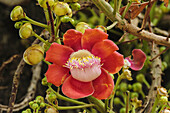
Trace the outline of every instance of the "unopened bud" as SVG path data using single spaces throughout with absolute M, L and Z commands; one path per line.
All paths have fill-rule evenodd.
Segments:
M 32 25 L 30 23 L 26 23 L 22 26 L 21 27 L 19 31 L 19 34 L 22 39 L 26 39 L 30 37 L 31 35 L 32 37 L 32 33 L 33 29 L 32 31 Z
M 42 47 L 40 45 L 36 44 L 32 45 L 31 47 L 27 48 L 25 52 L 24 53 L 23 58 L 26 63 L 30 65 L 34 65 L 40 63 L 38 62 L 42 61 L 44 55 L 44 51 Z
M 70 5 L 72 9 L 76 11 L 80 10 L 81 6 L 79 3 L 71 3 Z
M 95 27 L 95 28 L 100 30 L 106 33 L 107 33 L 107 29 L 103 26 L 99 25 Z
M 38 0 L 39 5 L 44 8 L 47 8 L 47 4 L 46 4 L 48 1 L 49 6 L 53 6 L 54 4 L 54 0 Z
M 83 33 L 85 32 L 85 29 L 91 29 L 89 25 L 87 23 L 83 22 L 79 22 L 76 26 L 77 27 L 75 27 L 77 31 L 79 31 Z
M 70 17 L 72 17 L 72 11 L 67 3 L 61 2 L 56 2 L 54 5 L 53 9 L 54 13 L 58 16 L 62 16 L 67 15 Z
M 54 108 L 47 108 L 46 111 L 46 113 L 58 113 L 58 111 Z
M 18 6 L 14 7 L 15 8 L 11 11 L 10 16 L 10 17 L 12 21 L 16 21 L 24 18 L 25 16 L 25 14 L 22 7 L 21 6 Z

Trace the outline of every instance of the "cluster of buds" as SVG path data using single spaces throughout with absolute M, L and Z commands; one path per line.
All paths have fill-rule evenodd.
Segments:
M 41 96 L 37 96 L 35 100 L 30 102 L 29 103 L 30 108 L 34 109 L 33 110 L 37 109 L 44 108 L 46 105 L 44 101 L 44 98 Z

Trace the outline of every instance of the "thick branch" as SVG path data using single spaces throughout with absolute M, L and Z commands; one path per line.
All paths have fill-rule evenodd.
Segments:
M 155 43 L 169 47 L 170 47 L 170 40 L 167 40 L 167 37 L 162 36 L 154 34 L 155 33 L 151 33 L 145 30 L 140 31 L 142 32 L 137 32 L 141 29 L 140 28 L 128 23 L 125 19 L 122 19 L 120 15 L 119 16 L 118 12 L 114 18 L 113 12 L 113 8 L 110 6 L 111 5 L 104 0 L 92 0 L 95 5 L 111 20 L 113 23 L 116 19 L 118 22 L 118 28 L 120 28 L 120 29 L 129 33 L 142 39 L 155 42 Z

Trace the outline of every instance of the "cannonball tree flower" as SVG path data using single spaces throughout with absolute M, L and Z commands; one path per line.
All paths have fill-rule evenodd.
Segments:
M 132 69 L 138 71 L 136 70 L 141 70 L 143 67 L 144 63 L 146 59 L 146 56 L 144 52 L 140 49 L 134 49 L 132 52 L 133 59 L 129 58 L 131 57 L 126 57 L 125 60 L 126 63 L 124 64 L 126 64 Z
M 46 57 L 45 60 L 54 63 L 50 65 L 49 65 L 48 69 L 46 73 L 47 81 L 55 85 L 56 86 L 60 86 L 62 83 L 62 92 L 67 96 L 71 98 L 76 99 L 86 97 L 91 95 L 98 99 L 105 99 L 109 97 L 114 87 L 114 82 L 112 78 L 109 74 L 110 73 L 114 74 L 118 72 L 123 67 L 124 63 L 123 55 L 119 54 L 116 50 L 118 50 L 119 49 L 116 44 L 112 42 L 113 41 L 107 39 L 109 35 L 100 30 L 96 29 L 86 29 L 84 34 L 80 32 L 73 29 L 70 29 L 64 34 L 63 39 L 64 45 L 62 45 L 55 43 L 52 44 L 49 49 L 46 53 Z

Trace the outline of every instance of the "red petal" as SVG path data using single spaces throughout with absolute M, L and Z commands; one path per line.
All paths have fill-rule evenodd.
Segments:
M 130 68 L 134 70 L 141 70 L 143 66 L 146 59 L 146 55 L 145 54 L 142 50 L 138 49 L 134 49 L 132 52 L 133 59 L 132 60 L 128 57 L 124 59 L 127 59 L 131 64 Z
M 93 84 L 95 91 L 92 96 L 94 96 L 96 98 L 101 100 L 102 99 L 107 99 L 109 97 L 113 90 L 114 86 L 114 82 L 111 76 L 103 69 L 102 68 L 102 72 L 101 74 L 98 78 L 93 81 Z
M 45 75 L 46 75 L 47 79 L 48 82 L 54 84 L 56 86 L 60 86 L 68 76 L 69 74 L 69 69 L 65 68 L 55 64 L 50 64 L 52 65 L 49 65 L 48 69 Z
M 103 59 L 110 55 L 115 51 L 119 49 L 116 44 L 112 41 L 107 39 L 104 40 L 99 42 L 94 45 L 92 49 L 92 53 L 96 56 L 98 56 L 102 58 Z
M 71 48 L 63 45 L 62 45 L 55 43 L 53 43 L 50 47 L 48 51 L 46 52 L 46 56 L 45 60 L 51 62 L 62 66 L 63 65 L 64 65 L 69 58 L 71 53 L 75 51 Z
M 116 52 L 114 52 L 109 56 L 102 60 L 103 66 L 102 67 L 108 71 L 110 71 L 108 72 L 114 74 L 118 72 L 119 72 L 122 67 L 124 64 L 124 60 L 123 55 L 122 55 L 115 51 Z
M 91 49 L 95 43 L 96 43 L 108 38 L 108 34 L 107 34 L 104 32 L 98 29 L 86 29 L 82 39 L 82 45 L 83 49 L 87 49 L 87 50 L 91 51 Z
M 82 33 L 73 29 L 69 29 L 71 30 L 66 30 L 68 31 L 64 34 L 63 39 L 64 45 L 66 45 L 72 48 L 76 51 L 80 49 L 81 49 L 81 43 Z
M 63 84 L 62 88 L 62 92 L 67 96 L 71 98 L 76 99 L 86 97 L 92 95 L 94 91 L 94 89 L 92 85 L 92 82 L 82 82 L 75 79 L 71 76 L 69 76 L 65 81 Z

